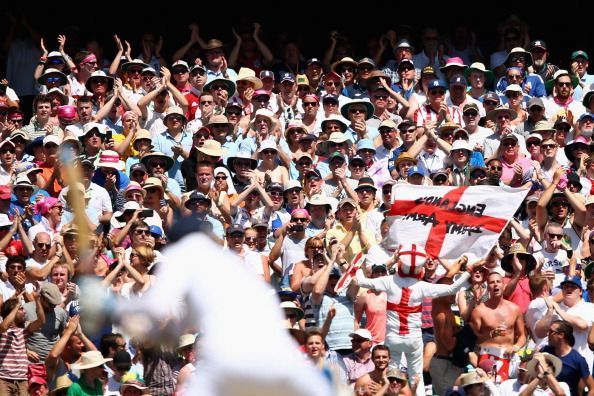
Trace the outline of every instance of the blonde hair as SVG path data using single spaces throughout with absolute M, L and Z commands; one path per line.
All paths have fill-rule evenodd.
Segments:
M 156 256 L 154 251 L 152 247 L 144 245 L 142 245 L 133 249 L 133 250 L 138 256 L 140 258 L 148 264 L 152 263 L 155 260 Z

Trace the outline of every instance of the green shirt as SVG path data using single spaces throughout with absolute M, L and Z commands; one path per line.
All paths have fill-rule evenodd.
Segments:
M 102 384 L 99 380 L 95 380 L 95 384 L 94 388 L 89 387 L 89 385 L 85 382 L 83 378 L 81 378 L 73 384 L 68 390 L 67 396 L 102 396 L 104 393 Z

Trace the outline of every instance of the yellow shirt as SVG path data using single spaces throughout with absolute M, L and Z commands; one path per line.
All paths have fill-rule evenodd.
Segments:
M 351 242 L 346 248 L 344 258 L 347 262 L 351 263 L 354 258 L 357 254 L 363 250 L 359 236 L 359 233 L 355 233 Z M 343 240 L 347 233 L 346 229 L 339 221 L 334 227 L 329 230 L 326 235 L 326 241 L 329 245 L 330 240 L 336 238 L 340 242 Z M 375 236 L 371 232 L 367 230 L 362 223 L 362 231 L 366 238 L 369 244 L 368 249 L 375 244 Z

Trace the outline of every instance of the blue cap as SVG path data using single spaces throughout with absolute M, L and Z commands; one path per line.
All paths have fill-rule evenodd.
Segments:
M 572 283 L 576 285 L 581 289 L 583 289 L 581 278 L 578 276 L 566 276 L 563 282 L 561 282 L 561 287 L 563 287 L 563 285 L 568 283 Z
M 442 80 L 441 79 L 437 79 L 429 82 L 428 89 L 437 88 L 442 88 L 446 89 L 447 87 L 446 83 Z
M 587 112 L 585 113 L 584 113 L 579 117 L 578 122 L 580 122 L 584 120 L 585 118 L 589 118 L 594 119 L 594 114 Z
M 163 237 L 163 232 L 161 228 L 155 225 L 151 225 L 149 228 L 151 235 L 155 236 L 160 238 Z
M 373 143 L 371 139 L 361 139 L 357 144 L 357 152 L 361 150 L 366 149 L 371 150 L 375 152 L 376 150 Z
M 412 166 L 408 171 L 407 176 L 409 176 L 409 177 L 414 175 L 417 174 L 424 176 L 425 176 L 425 170 L 417 166 Z
M 449 82 L 450 85 L 462 85 L 466 86 L 468 85 L 467 81 L 465 77 L 459 74 L 453 76 L 452 77 Z
M 288 73 L 282 73 L 281 75 L 280 82 L 287 81 L 295 82 L 295 75 L 287 72 Z

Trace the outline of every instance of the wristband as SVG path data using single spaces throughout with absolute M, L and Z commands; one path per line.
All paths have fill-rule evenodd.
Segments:
M 40 63 L 41 62 L 44 62 L 45 63 L 47 59 L 47 57 L 43 56 L 39 58 Z

